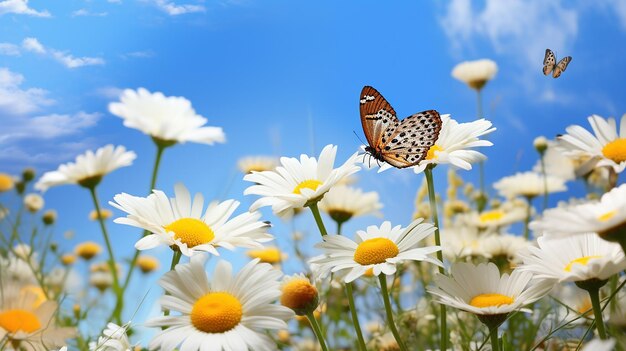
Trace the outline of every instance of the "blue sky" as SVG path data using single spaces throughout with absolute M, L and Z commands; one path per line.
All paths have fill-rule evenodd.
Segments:
M 536 135 L 555 136 L 571 124 L 584 124 L 589 114 L 620 117 L 626 110 L 626 94 L 622 86 L 626 71 L 626 3 L 619 1 L 449 1 L 389 2 L 369 1 L 297 1 L 93 0 L 40 1 L 0 0 L 0 172 L 18 172 L 26 166 L 35 166 L 39 172 L 51 170 L 86 150 L 112 143 L 124 145 L 139 155 L 134 165 L 108 175 L 99 190 L 103 203 L 122 191 L 137 195 L 146 194 L 154 152 L 151 140 L 137 131 L 124 128 L 120 119 L 108 113 L 107 106 L 123 88 L 142 88 L 188 98 L 198 113 L 210 119 L 208 124 L 223 127 L 229 142 L 214 146 L 186 144 L 166 150 L 157 187 L 172 194 L 175 182 L 183 182 L 194 192 L 199 191 L 209 198 L 235 198 L 242 201 L 242 212 L 253 200 L 241 195 L 246 186 L 234 167 L 241 156 L 256 154 L 296 156 L 302 153 L 317 153 L 325 144 L 339 144 L 339 159 L 346 159 L 360 144 L 353 131 L 362 136 L 358 112 L 358 95 L 363 85 L 373 85 L 392 103 L 401 118 L 421 110 L 436 109 L 461 121 L 475 120 L 475 94 L 449 75 L 453 66 L 463 60 L 490 58 L 499 64 L 498 76 L 484 89 L 485 115 L 499 129 L 489 137 L 495 146 L 487 149 L 487 181 L 531 168 L 537 159 L 531 143 Z M 395 223 L 406 223 L 411 215 L 414 195 L 423 178 L 408 171 L 392 170 L 381 175 L 370 172 L 358 173 L 363 189 L 380 191 L 385 217 Z M 77 187 L 66 186 L 46 192 L 47 207 L 60 211 L 59 233 L 72 228 L 78 235 L 73 241 L 62 241 L 68 249 L 84 238 L 101 240 L 95 224 L 86 220 L 91 207 L 87 192 Z M 554 49 L 558 56 L 574 56 L 568 70 L 557 80 L 541 75 L 541 65 L 545 48 Z M 138 231 L 110 223 L 119 255 L 130 254 Z M 348 225 L 347 231 L 381 220 L 370 218 Z M 278 223 L 274 231 L 285 238 L 286 227 Z M 445 172 L 437 168 L 436 174 L 443 184 Z M 475 180 L 475 171 L 462 175 Z M 301 220 L 303 228 L 310 224 L 307 218 Z M 167 261 L 167 251 L 160 252 Z

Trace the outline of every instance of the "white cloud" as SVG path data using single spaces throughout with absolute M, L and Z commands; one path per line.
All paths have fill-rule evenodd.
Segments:
M 16 140 L 27 139 L 52 139 L 76 134 L 86 128 L 94 126 L 102 115 L 99 113 L 88 113 L 81 111 L 72 115 L 66 114 L 54 114 L 31 117 L 14 117 L 4 121 L 3 129 L 0 132 L 0 144 L 5 144 Z
M 38 111 L 44 106 L 52 105 L 55 101 L 48 97 L 48 91 L 38 88 L 33 88 L 23 89 L 19 86 L 24 82 L 24 78 L 20 73 L 15 73 L 6 68 L 0 67 L 0 113 L 6 116 L 22 115 Z M 3 129 L 5 128 L 3 121 Z
M 13 56 L 19 56 L 20 54 L 20 50 L 19 46 L 16 45 L 11 43 L 0 43 L 0 55 Z
M 28 6 L 28 0 L 5 0 L 0 2 L 0 15 L 2 15 L 10 13 L 27 15 L 37 17 L 51 17 L 50 13 L 46 10 L 40 11 L 33 9 Z
M 154 4 L 160 9 L 168 14 L 173 16 L 191 13 L 204 12 L 206 11 L 205 7 L 201 5 L 197 5 L 185 4 L 179 5 L 171 1 L 165 0 L 154 0 Z
M 22 46 L 25 50 L 41 54 L 45 54 L 46 50 L 44 46 L 38 41 L 38 39 L 32 37 L 28 37 L 23 40 L 22 45 Z
M 154 52 L 150 50 L 146 50 L 144 51 L 137 51 L 126 53 L 121 56 L 124 58 L 150 58 L 155 56 Z
M 72 12 L 72 17 L 88 17 L 86 16 L 95 17 L 103 17 L 108 15 L 108 13 L 106 12 L 92 12 L 86 9 L 83 8 Z
M 123 91 L 123 89 L 117 87 L 111 86 L 105 86 L 107 87 L 103 87 L 96 89 L 95 94 L 102 97 L 106 99 L 114 100 L 119 99 Z
M 94 65 L 105 65 L 105 59 L 94 57 L 74 57 L 71 53 L 50 48 L 46 48 L 37 38 L 30 37 L 23 40 L 22 46 L 25 50 L 44 55 L 48 54 L 53 58 L 64 65 L 68 68 L 75 68 Z

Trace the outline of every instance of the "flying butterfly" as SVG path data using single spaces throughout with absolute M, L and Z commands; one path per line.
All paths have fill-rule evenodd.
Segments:
M 433 109 L 414 114 L 401 121 L 397 118 L 395 110 L 377 90 L 370 86 L 366 86 L 361 90 L 360 101 L 360 116 L 363 130 L 369 145 L 365 147 L 366 152 L 379 161 L 386 162 L 397 168 L 403 168 L 415 166 L 426 157 L 429 150 L 436 142 L 442 127 L 442 121 L 439 113 Z
M 550 49 L 546 49 L 545 55 L 543 63 L 543 71 L 544 75 L 548 75 L 552 72 L 553 78 L 558 78 L 566 69 L 568 65 L 571 61 L 573 57 L 569 56 L 565 57 L 556 63 L 556 55 Z

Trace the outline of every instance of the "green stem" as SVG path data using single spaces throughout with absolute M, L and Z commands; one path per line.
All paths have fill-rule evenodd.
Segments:
M 589 289 L 588 291 L 592 305 L 594 314 L 596 327 L 600 338 L 604 340 L 607 336 L 605 330 L 602 314 L 602 309 L 600 305 L 599 288 L 595 289 Z
M 490 330 L 490 336 L 492 348 L 492 351 L 500 351 L 500 348 L 498 336 L 498 327 L 488 329 Z
M 337 225 L 337 235 L 341 235 L 342 226 L 344 222 L 345 221 L 336 221 Z
M 526 197 L 527 203 L 527 207 L 526 216 L 524 222 L 524 234 L 523 234 L 525 239 L 529 239 L 529 234 L 530 236 L 529 229 L 529 223 L 531 218 L 532 208 L 532 199 L 531 195 Z
M 544 192 L 543 210 L 545 210 L 548 206 L 548 190 L 547 175 L 545 167 L 545 162 L 544 153 L 542 153 L 540 158 L 541 168 L 543 178 Z
M 387 288 L 386 275 L 384 274 L 379 274 L 379 279 L 381 287 L 381 292 L 383 299 L 388 323 L 391 331 L 394 337 L 398 344 L 401 351 L 406 351 L 407 349 L 403 342 L 397 329 L 393 317 L 393 313 L 389 297 L 389 293 Z
M 354 300 L 353 293 L 353 283 L 346 283 L 346 292 L 348 299 L 353 325 L 357 335 L 359 350 L 366 351 L 367 349 L 365 345 L 365 341 L 362 333 Z
M 113 279 L 113 290 L 116 296 L 116 304 L 112 316 L 120 326 L 122 322 L 121 315 L 123 305 L 123 291 L 120 287 L 114 255 L 112 247 L 104 221 L 104 219 L 101 214 L 100 206 L 96 192 L 96 187 L 94 186 L 89 188 L 97 214 L 98 220 L 105 242 L 109 257 L 108 263 Z
M 173 254 L 170 266 L 170 271 L 174 270 L 176 266 L 179 262 L 182 256 L 182 252 L 178 250 L 174 251 L 173 250 Z M 170 314 L 170 310 L 164 310 L 164 316 L 168 316 Z
M 432 220 L 435 227 L 435 244 L 441 247 L 441 242 L 438 217 L 436 200 L 432 170 L 433 166 L 429 166 L 424 170 L 427 182 L 429 198 L 430 208 L 432 216 Z M 441 335 L 440 342 L 440 350 L 447 350 L 447 346 L 448 336 L 447 327 L 446 306 L 442 304 L 440 306 L 440 331 Z M 437 258 L 443 263 L 443 258 L 442 249 L 437 252 Z M 439 267 L 439 274 L 445 274 L 445 270 L 443 267 Z
M 316 336 L 321 347 L 322 351 L 328 351 L 324 337 L 319 325 L 312 312 L 310 312 L 306 314 L 306 315 L 311 325 Z
M 310 205 L 309 206 L 314 217 L 319 230 L 322 237 L 326 236 L 327 232 L 320 214 L 320 212 L 318 208 L 317 202 L 315 202 Z

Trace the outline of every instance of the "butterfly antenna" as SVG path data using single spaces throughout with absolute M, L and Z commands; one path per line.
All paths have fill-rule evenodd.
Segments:
M 361 143 L 365 145 L 366 143 L 361 139 L 357 133 L 353 130 L 353 132 L 357 138 Z

